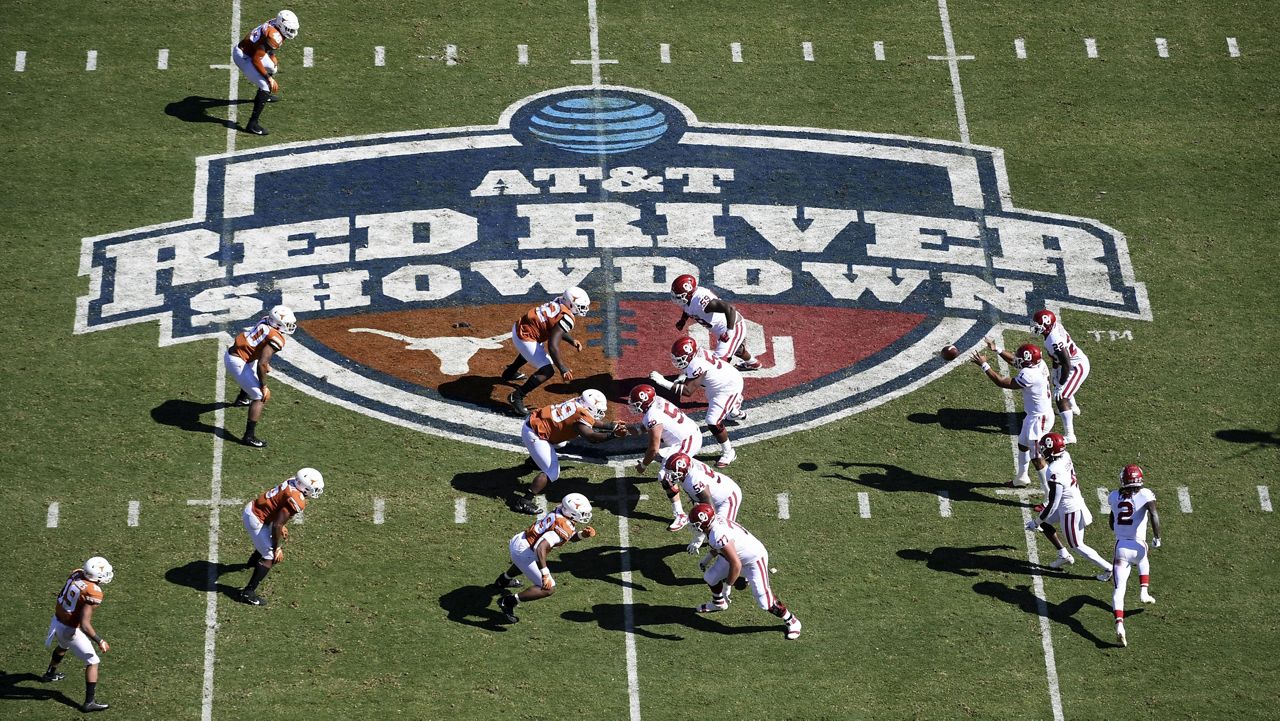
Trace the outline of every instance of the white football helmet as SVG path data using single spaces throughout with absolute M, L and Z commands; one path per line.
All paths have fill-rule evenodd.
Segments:
M 286 334 L 291 335 L 295 332 L 297 326 L 296 322 L 296 318 L 292 310 L 284 305 L 277 305 L 271 309 L 269 316 L 271 325 L 280 330 Z
M 560 515 L 576 523 L 585 524 L 591 522 L 592 509 L 588 500 L 582 493 L 570 493 L 563 498 L 557 510 Z
M 600 391 L 595 389 L 589 389 L 584 391 L 581 397 L 581 401 L 589 410 L 596 420 L 603 418 L 606 414 L 608 409 L 606 396 Z
M 271 20 L 272 25 L 283 34 L 286 39 L 292 39 L 296 37 L 300 28 L 300 24 L 296 14 L 289 10 L 285 9 L 280 11 L 275 19 Z
M 561 296 L 561 302 L 565 305 L 571 308 L 575 316 L 580 317 L 585 317 L 589 311 L 590 307 L 590 299 L 587 293 L 580 288 L 575 286 L 567 289 Z
M 100 584 L 107 584 L 111 582 L 114 576 L 113 567 L 104 557 L 96 556 L 87 560 L 84 564 L 82 569 L 84 577 L 89 581 Z
M 315 498 L 322 494 L 324 487 L 324 481 L 320 472 L 313 468 L 301 468 L 291 480 L 295 486 L 303 493 L 304 497 L 311 498 Z

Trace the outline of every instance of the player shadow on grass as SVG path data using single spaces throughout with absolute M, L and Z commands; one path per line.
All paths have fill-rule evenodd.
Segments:
M 635 603 L 630 605 L 618 604 L 595 604 L 590 611 L 576 610 L 565 611 L 560 615 L 565 620 L 582 623 L 596 622 L 602 630 L 624 632 L 629 630 L 639 636 L 658 640 L 681 641 L 686 637 L 679 634 L 662 633 L 648 628 L 650 626 L 681 625 L 696 633 L 716 633 L 726 635 L 733 635 L 753 633 L 780 633 L 779 624 L 742 626 L 727 626 L 714 619 L 715 614 L 698 614 L 692 607 Z M 753 600 L 749 598 L 740 601 L 745 605 L 749 605 L 748 612 L 756 611 Z M 632 627 L 628 630 L 624 613 L 629 610 L 632 617 Z
M 232 405 L 227 402 L 198 402 L 181 399 L 169 399 L 151 410 L 151 416 L 155 423 L 176 427 L 186 431 L 213 434 L 225 440 L 236 440 L 225 429 L 216 427 L 202 420 L 203 415 Z
M 1008 413 L 976 409 L 941 408 L 935 413 L 914 413 L 907 416 L 909 421 L 919 424 L 937 424 L 946 430 L 968 431 L 992 434 L 1010 434 Z
M 439 606 L 446 611 L 448 619 L 454 622 L 488 630 L 506 632 L 507 626 L 504 615 L 495 609 L 494 598 L 500 592 L 493 586 L 478 586 L 472 585 L 458 588 L 439 597 Z
M 1259 451 L 1280 447 L 1280 432 L 1272 432 L 1253 429 L 1222 429 L 1215 432 L 1214 436 L 1219 440 L 1241 444 L 1247 444 L 1252 446 L 1231 458 L 1238 458 Z
M 212 569 L 215 582 L 215 589 L 219 594 L 235 599 L 239 596 L 240 588 L 216 581 L 216 579 L 227 573 L 249 570 L 249 565 L 242 563 L 236 563 L 228 564 L 224 563 L 212 564 L 207 560 L 202 559 L 190 562 L 182 566 L 172 568 L 165 572 L 165 577 L 168 582 L 194 589 L 201 592 L 209 591 L 210 570 Z
M 679 543 L 655 548 L 628 548 L 629 563 L 633 573 L 662 586 L 679 586 L 702 585 L 701 572 L 697 570 L 696 558 L 685 553 L 685 546 Z M 576 546 L 561 553 L 561 562 L 565 571 L 577 578 L 603 581 L 619 586 L 627 585 L 620 579 L 622 550 L 619 546 L 596 545 L 584 547 Z M 686 560 L 693 570 L 688 577 L 680 577 L 672 568 L 667 559 L 674 555 Z M 644 583 L 633 580 L 630 584 L 631 589 L 642 591 L 650 590 Z
M 79 710 L 80 705 L 60 691 L 52 687 L 44 685 L 20 686 L 25 683 L 41 684 L 39 675 L 30 672 L 18 673 L 10 673 L 0 669 L 0 700 L 13 701 L 25 700 L 30 701 L 56 701 Z
M 846 470 L 857 468 L 879 469 L 879 472 L 864 472 L 855 477 L 837 473 L 824 474 L 824 477 L 849 481 L 877 490 L 887 492 L 913 492 L 935 494 L 940 491 L 945 491 L 950 499 L 957 502 L 979 502 L 1011 507 L 1020 507 L 1024 504 L 1019 500 L 982 494 L 976 489 L 1005 487 L 1002 483 L 980 483 L 961 480 L 942 479 L 919 475 L 905 468 L 891 464 L 846 462 L 834 461 L 834 465 Z
M 989 545 L 965 547 L 938 547 L 930 551 L 919 549 L 902 549 L 897 552 L 898 556 L 905 560 L 925 562 L 928 569 L 936 571 L 952 573 L 966 577 L 973 577 L 981 575 L 978 571 L 990 571 L 1020 575 L 1028 575 L 1041 572 L 1041 567 L 1025 560 L 1004 555 L 987 554 L 991 551 L 1015 550 L 1013 546 L 1005 545 Z
M 974 584 L 973 590 L 982 595 L 986 595 L 1019 608 L 1028 614 L 1045 617 L 1064 626 L 1101 649 L 1119 647 L 1119 644 L 1102 639 L 1075 616 L 1086 606 L 1092 606 L 1103 611 L 1098 616 L 1099 622 L 1093 625 L 1111 628 L 1113 611 L 1109 604 L 1090 595 L 1080 594 L 1056 603 L 1046 602 L 1046 612 L 1042 615 L 1037 598 L 1027 585 L 1013 587 L 997 582 L 984 581 Z M 1126 618 L 1141 614 L 1142 608 L 1126 610 Z
M 237 129 L 238 125 L 230 120 L 210 114 L 210 110 L 218 108 L 224 108 L 234 104 L 238 105 L 253 102 L 248 99 L 234 100 L 196 96 L 189 96 L 184 99 L 167 104 L 164 110 L 165 114 L 185 122 L 198 123 L 215 123 L 231 129 Z

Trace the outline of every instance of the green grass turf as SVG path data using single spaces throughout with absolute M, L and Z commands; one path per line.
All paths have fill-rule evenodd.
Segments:
M 1005 148 L 1014 200 L 1021 207 L 1097 218 L 1127 233 L 1137 278 L 1151 291 L 1152 323 L 1069 312 L 1063 317 L 1094 362 L 1074 453 L 1087 499 L 1139 453 L 1161 502 L 1167 545 L 1153 554 L 1155 605 L 1131 617 L 1129 650 L 1110 649 L 1109 588 L 1080 572 L 1047 575 L 1046 592 L 1066 718 L 1266 717 L 1277 701 L 1279 632 L 1268 602 L 1280 589 L 1267 545 L 1276 519 L 1259 510 L 1254 487 L 1276 478 L 1278 445 L 1230 443 L 1241 432 L 1273 433 L 1277 294 L 1269 243 L 1277 224 L 1273 22 L 1264 3 L 1141 5 L 1116 18 L 1115 8 L 959 2 L 951 7 L 961 70 L 973 142 Z M 93 552 L 108 556 L 118 569 L 97 625 L 114 647 L 104 660 L 101 696 L 127 718 L 187 718 L 200 714 L 209 511 L 185 502 L 210 495 L 216 344 L 207 341 L 158 349 L 153 323 L 73 337 L 79 238 L 188 217 L 195 157 L 225 150 L 224 128 L 166 116 L 164 106 L 189 96 L 225 97 L 228 35 L 229 11 L 202 3 L 108 3 L 53 12 L 45 3 L 6 2 L 0 57 L 27 50 L 26 72 L 0 68 L 5 145 L 0 163 L 0 299 L 9 330 L 8 372 L 0 376 L 0 501 L 9 514 L 0 536 L 9 581 L 0 592 L 0 716 L 61 719 L 71 712 L 20 674 L 41 672 L 49 604 L 69 570 Z M 1041 644 L 1018 509 L 993 490 L 1011 471 L 1000 394 L 967 366 L 912 394 L 830 426 L 743 448 L 731 472 L 747 493 L 741 518 L 770 548 L 775 590 L 806 623 L 800 643 L 783 643 L 779 624 L 739 591 L 730 612 L 700 619 L 688 610 L 707 596 L 681 535 L 665 532 L 666 506 L 652 481 L 635 483 L 628 506 L 640 703 L 643 718 L 689 718 L 696 707 L 739 718 L 1050 718 Z M 559 552 L 556 596 L 521 608 L 522 623 L 499 631 L 485 585 L 506 565 L 505 541 L 526 522 L 502 502 L 520 456 L 413 434 L 282 388 L 262 425 L 267 454 L 228 443 L 223 458 L 223 496 L 245 500 L 306 464 L 323 469 L 331 487 L 293 530 L 286 561 L 263 586 L 273 606 L 256 610 L 218 599 L 216 718 L 455 718 L 532 717 L 554 702 L 559 714 L 622 719 L 628 711 L 617 503 L 597 503 L 598 538 Z M 946 65 L 935 3 L 600 3 L 604 80 L 669 94 L 709 121 L 827 127 L 959 139 Z M 236 137 L 238 148 L 317 138 L 491 122 L 508 103 L 543 89 L 587 82 L 586 3 L 385 3 L 297 5 L 304 34 L 284 52 L 284 99 L 264 116 L 271 138 Z M 249 551 L 235 506 L 222 509 L 220 560 L 237 564 Z M 560 488 L 614 493 L 612 468 L 572 466 Z M 244 29 L 278 9 L 252 2 L 243 9 Z M 1190 487 L 1196 512 L 1179 513 L 1175 487 Z M 1089 330 L 1132 330 L 1133 339 L 1095 341 Z M 125 527 L 127 501 L 142 501 L 141 526 Z M 939 518 L 935 491 L 951 493 L 954 517 Z M 1087 538 L 1106 553 L 1111 535 L 1096 522 Z M 61 501 L 60 528 L 43 527 L 49 501 Z M 55 689 L 79 702 L 78 670 Z M 386 524 L 371 524 L 373 498 L 387 499 Z M 790 493 L 791 519 L 778 520 L 774 496 Z M 468 498 L 468 523 L 452 523 L 456 496 Z M 219 583 L 239 587 L 248 571 L 227 568 Z M 1102 58 L 1085 59 L 1082 37 L 1097 37 Z M 1243 58 L 1226 58 L 1225 36 L 1239 36 Z M 171 48 L 171 70 L 155 70 L 156 48 Z M 742 41 L 746 63 L 730 64 L 728 43 Z M 460 65 L 440 61 L 446 42 L 459 46 Z M 515 65 L 515 44 L 530 44 L 530 66 Z M 868 492 L 873 517 L 859 518 L 857 492 Z M 1155 36 L 1170 38 L 1171 58 L 1155 57 Z M 301 46 L 316 47 L 316 67 L 301 68 Z M 227 428 L 238 437 L 243 410 L 227 410 Z M 1026 37 L 1029 59 L 1014 59 L 1012 38 Z M 372 46 L 387 47 L 387 67 L 372 67 Z M 99 70 L 83 71 L 86 49 L 99 50 Z M 814 41 L 817 61 L 803 62 L 799 43 Z M 672 44 L 672 64 L 658 62 L 660 42 Z M 873 60 L 873 41 L 885 40 L 887 61 Z

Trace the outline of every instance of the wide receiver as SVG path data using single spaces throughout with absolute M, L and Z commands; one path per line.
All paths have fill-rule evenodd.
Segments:
M 297 327 L 295 315 L 287 306 L 277 305 L 255 325 L 238 334 L 224 356 L 224 365 L 241 390 L 232 405 L 249 407 L 243 444 L 262 449 L 267 443 L 256 436 L 256 428 L 271 394 L 266 382 L 273 356 L 284 348 L 287 335 L 292 335 Z
M 1039 508 L 1038 515 L 1026 524 L 1027 531 L 1042 530 L 1058 551 L 1058 558 L 1049 564 L 1052 569 L 1075 563 L 1074 558 L 1058 537 L 1055 527 L 1061 527 L 1066 536 L 1068 546 L 1098 566 L 1103 571 L 1096 577 L 1101 581 L 1111 580 L 1112 566 L 1094 549 L 1084 542 L 1085 527 L 1093 521 L 1088 507 L 1081 495 L 1073 462 L 1061 434 L 1050 432 L 1039 440 L 1041 455 L 1048 463 L 1045 475 L 1046 499 Z
M 584 438 L 593 443 L 600 443 L 614 437 L 622 437 L 628 434 L 628 428 L 620 422 L 607 422 L 603 420 L 607 413 L 607 401 L 603 393 L 595 389 L 588 389 L 579 397 L 538 409 L 532 413 L 522 425 L 521 441 L 540 470 L 525 495 L 514 502 L 515 511 L 537 515 L 541 510 L 536 500 L 545 490 L 548 484 L 559 479 L 560 466 L 556 448 L 575 438 Z
M 110 705 L 96 701 L 96 686 L 98 681 L 100 658 L 94 650 L 93 643 L 104 653 L 110 651 L 110 646 L 98 633 L 91 622 L 95 608 L 103 602 L 104 595 L 102 587 L 114 580 L 113 566 L 104 558 L 95 556 L 87 560 L 82 567 L 72 572 L 57 597 L 54 616 L 51 620 L 45 646 L 56 644 L 48 668 L 40 680 L 44 682 L 54 682 L 66 677 L 56 669 L 69 650 L 78 658 L 85 662 L 85 702 L 79 707 L 83 713 L 105 710 Z
M 1090 368 L 1089 358 L 1079 348 L 1054 313 L 1048 310 L 1039 310 L 1032 315 L 1032 330 L 1043 337 L 1044 348 L 1054 362 L 1054 395 L 1063 425 L 1065 443 L 1075 443 L 1074 416 L 1080 414 L 1080 409 L 1075 400 L 1075 395 L 1089 374 Z
M 305 509 L 307 501 L 322 495 L 325 485 L 321 472 L 312 468 L 302 468 L 294 476 L 266 491 L 256 499 L 246 504 L 242 513 L 242 521 L 255 549 L 246 564 L 254 570 L 250 580 L 237 599 L 244 603 L 257 606 L 268 605 L 256 592 L 259 585 L 274 565 L 284 561 L 283 543 L 288 537 L 286 523 Z
M 639 432 L 648 434 L 648 443 L 644 456 L 637 464 L 637 471 L 643 474 L 654 460 L 660 457 L 665 459 L 676 453 L 683 453 L 691 457 L 700 451 L 702 444 L 702 436 L 695 423 L 690 419 L 675 405 L 658 396 L 656 389 L 647 383 L 634 386 L 630 393 L 629 403 L 633 410 L 643 414 Z M 668 527 L 668 531 L 678 531 L 688 525 L 688 518 L 683 509 L 679 494 L 672 497 L 673 521 Z
M 737 368 L 746 371 L 757 370 L 762 366 L 744 346 L 746 327 L 745 319 L 730 303 L 720 298 L 712 291 L 704 286 L 700 287 L 694 275 L 683 274 L 676 278 L 671 287 L 673 299 L 682 309 L 682 315 L 675 325 L 677 331 L 683 331 L 690 317 L 710 330 L 710 336 L 716 343 L 714 354 L 728 363 L 735 356 L 741 360 Z
M 707 537 L 716 560 L 705 570 L 704 579 L 712 591 L 712 600 L 697 607 L 698 614 L 725 611 L 729 605 L 729 593 L 740 576 L 745 576 L 760 608 L 782 619 L 785 624 L 784 637 L 789 640 L 800 638 L 801 622 L 773 593 L 770 584 L 769 555 L 763 544 L 741 525 L 728 523 L 717 516 L 713 506 L 700 502 L 690 510 L 692 521 Z
M 557 298 L 529 310 L 513 324 L 511 336 L 518 353 L 514 360 L 506 367 L 502 375 L 503 381 L 516 381 L 526 377 L 518 370 L 527 362 L 532 363 L 536 371 L 523 385 L 509 395 L 508 402 L 517 414 L 525 416 L 529 413 L 523 401 L 526 396 L 553 376 L 558 367 L 565 382 L 573 382 L 574 372 L 560 359 L 559 346 L 562 340 L 580 351 L 584 345 L 567 334 L 574 329 L 575 318 L 585 317 L 590 307 L 590 298 L 581 288 L 571 287 Z
M 279 62 L 275 53 L 282 48 L 285 39 L 295 39 L 300 27 L 297 16 L 290 10 L 281 10 L 276 17 L 254 28 L 234 47 L 232 53 L 233 61 L 249 81 L 257 87 L 252 114 L 245 128 L 247 132 L 263 136 L 269 132 L 258 123 L 266 103 L 275 102 L 279 87 L 274 75 L 278 72 Z
M 1038 449 L 1038 441 L 1053 428 L 1053 416 L 1049 391 L 1048 368 L 1042 363 L 1040 350 L 1032 344 L 1022 344 L 1014 355 L 1002 350 L 999 354 L 1009 363 L 1020 370 L 1011 378 L 1006 378 L 993 369 L 982 353 L 974 353 L 971 357 L 971 362 L 980 366 L 984 374 L 997 386 L 1005 389 L 1022 391 L 1025 416 L 1017 441 L 1019 451 L 1016 460 L 1016 476 L 1008 485 L 1015 487 L 1029 486 L 1028 463 L 1034 466 L 1044 482 L 1046 464 L 1036 451 L 1033 455 L 1033 449 Z M 993 346 L 988 338 L 988 346 Z
M 721 455 L 716 464 L 721 469 L 731 464 L 736 458 L 736 453 L 729 438 L 726 423 L 728 419 L 745 420 L 746 415 L 742 410 L 744 381 L 741 373 L 726 361 L 703 349 L 699 349 L 695 340 L 687 335 L 678 339 L 672 346 L 671 353 L 672 364 L 682 372 L 671 382 L 656 371 L 650 373 L 650 379 L 656 384 L 676 394 L 678 398 L 691 396 L 697 386 L 702 386 L 706 393 L 708 406 L 705 421 L 708 430 L 721 446 Z
M 1161 547 L 1161 526 L 1154 493 L 1143 487 L 1144 477 L 1142 469 L 1134 463 L 1125 466 L 1120 475 L 1120 488 L 1110 493 L 1108 499 L 1110 510 L 1108 521 L 1116 536 L 1116 543 L 1113 558 L 1113 607 L 1117 642 L 1122 646 L 1128 646 L 1124 623 L 1124 598 L 1131 567 L 1135 564 L 1139 569 L 1140 586 L 1140 599 L 1143 603 L 1154 604 L 1155 600 L 1149 593 L 1150 575 L 1149 552 L 1146 541 L 1146 524 L 1149 515 L 1152 525 L 1154 547 Z
M 737 515 L 742 503 L 742 491 L 734 480 L 684 453 L 674 453 L 667 458 L 658 477 L 669 498 L 677 496 L 684 490 L 693 504 L 704 503 L 710 504 L 715 510 L 717 517 L 732 525 L 736 524 Z M 706 540 L 705 534 L 695 526 L 691 528 L 694 537 L 687 547 L 687 553 L 696 554 Z M 708 559 L 704 559 L 704 568 Z
M 547 565 L 547 557 L 550 551 L 566 542 L 575 542 L 596 536 L 596 529 L 586 524 L 581 530 L 575 530 L 575 523 L 590 524 L 592 508 L 586 497 L 579 493 L 571 493 L 565 496 L 553 512 L 543 515 L 528 528 L 512 537 L 509 542 L 510 568 L 498 576 L 494 585 L 503 590 L 498 605 L 509 624 L 520 621 L 513 611 L 519 603 L 541 599 L 553 595 L 556 584 Z M 505 590 L 522 585 L 519 577 L 522 573 L 529 581 L 531 586 L 517 595 Z

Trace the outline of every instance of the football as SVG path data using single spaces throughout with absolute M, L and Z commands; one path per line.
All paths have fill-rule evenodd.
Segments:
M 945 360 L 950 361 L 956 359 L 959 355 L 958 349 L 953 345 L 946 345 L 940 350 L 940 354 Z

